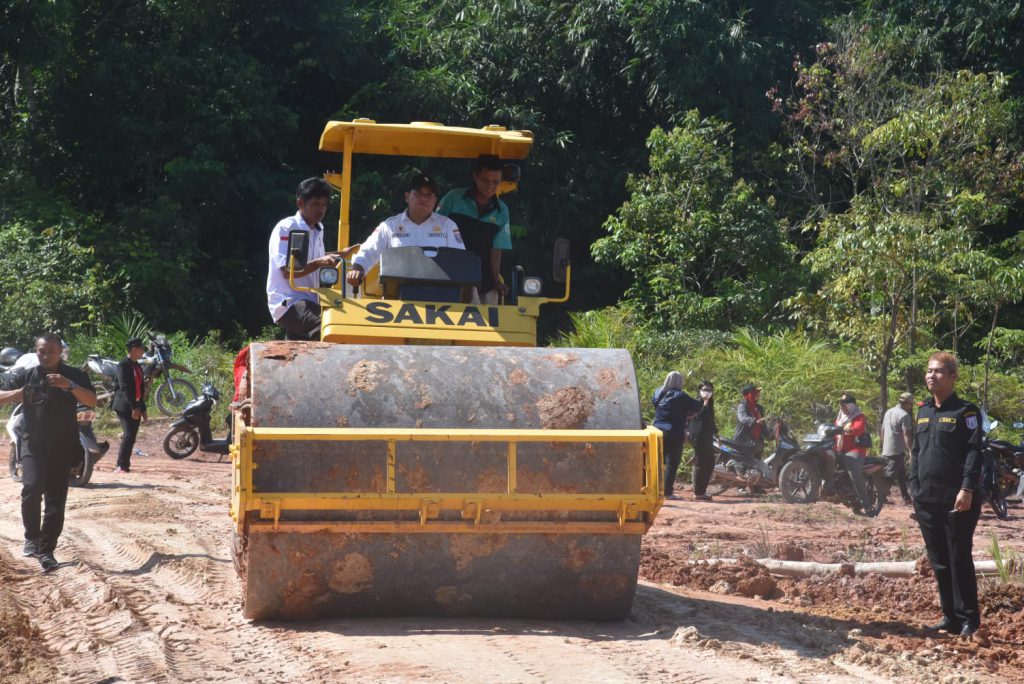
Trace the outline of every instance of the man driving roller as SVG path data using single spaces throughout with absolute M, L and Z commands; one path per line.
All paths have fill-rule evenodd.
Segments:
M 445 247 L 464 249 L 462 238 L 456 225 L 449 219 L 434 212 L 437 202 L 437 187 L 433 179 L 425 174 L 417 174 L 411 178 L 405 193 L 406 210 L 383 221 L 361 245 L 346 276 L 348 283 L 354 287 L 360 284 L 369 270 L 378 263 L 383 252 L 393 247 Z

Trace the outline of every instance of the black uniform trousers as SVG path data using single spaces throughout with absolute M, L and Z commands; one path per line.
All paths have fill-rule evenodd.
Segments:
M 132 418 L 131 413 L 124 414 L 119 412 L 118 416 L 122 429 L 123 435 L 118 449 L 117 466 L 126 471 L 130 471 L 131 463 L 131 457 L 136 440 L 141 421 L 141 419 Z
M 673 493 L 674 484 L 681 461 L 683 445 L 685 440 L 685 432 L 681 430 L 677 434 L 674 432 L 665 432 L 663 445 L 664 453 L 664 458 L 666 466 L 665 473 L 665 484 L 664 491 L 666 497 Z
M 277 325 L 284 329 L 286 334 L 286 340 L 319 340 L 321 323 L 321 305 L 305 300 L 298 300 L 288 308 L 278 320 Z
M 48 454 L 43 457 L 25 453 L 22 463 L 23 472 L 22 477 L 21 511 L 26 541 L 36 541 L 38 550 L 42 553 L 53 553 L 64 525 L 65 507 L 69 485 L 70 458 Z M 45 502 L 45 514 L 41 515 L 41 506 Z
M 694 444 L 695 454 L 693 472 L 693 490 L 695 495 L 701 496 L 705 494 L 713 474 L 715 463 L 715 455 L 713 437 L 708 439 L 699 438 Z
M 915 511 L 925 544 L 928 557 L 933 569 L 939 590 L 942 613 L 945 619 L 956 624 L 977 627 L 980 623 L 976 573 L 972 556 L 973 536 L 981 513 L 981 498 L 975 494 L 970 511 L 950 513 L 952 506 L 914 501 Z

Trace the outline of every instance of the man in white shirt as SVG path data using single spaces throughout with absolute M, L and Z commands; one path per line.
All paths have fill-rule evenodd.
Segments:
M 288 272 L 288 239 L 293 230 L 309 231 L 306 268 L 294 271 L 295 286 L 310 288 L 319 287 L 317 272 L 321 267 L 334 266 L 359 246 L 353 245 L 340 252 L 325 252 L 322 223 L 331 195 L 331 186 L 323 178 L 312 177 L 301 182 L 296 191 L 297 213 L 280 221 L 273 230 L 269 242 L 269 264 L 267 282 L 268 308 L 275 323 L 284 329 L 288 340 L 319 340 L 321 314 L 318 296 L 314 293 L 297 291 L 290 286 Z
M 378 263 L 383 252 L 393 247 L 417 246 L 422 247 L 449 247 L 459 249 L 465 248 L 456 224 L 451 220 L 434 212 L 438 200 L 436 183 L 428 175 L 418 174 L 411 179 L 405 195 L 407 210 L 382 222 L 362 244 L 346 277 L 350 285 L 354 287 L 360 284 L 369 270 Z

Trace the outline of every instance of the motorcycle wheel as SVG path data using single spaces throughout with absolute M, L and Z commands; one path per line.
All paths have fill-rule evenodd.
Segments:
M 1008 504 L 1001 488 L 997 484 L 988 494 L 988 501 L 991 508 L 998 519 L 1003 520 L 1008 519 Z
M 717 481 L 714 475 L 712 475 L 712 479 L 707 488 L 706 493 L 713 496 L 717 496 L 723 493 L 731 487 L 730 483 L 721 481 Z
M 85 449 L 82 465 L 80 469 L 76 468 L 72 469 L 69 476 L 69 485 L 75 487 L 81 487 L 89 484 L 94 467 L 94 457 L 92 453 Z
M 866 486 L 869 498 L 872 503 L 871 508 L 863 513 L 870 517 L 874 517 L 878 515 L 884 506 L 885 498 L 890 488 L 891 484 L 887 477 L 883 473 L 879 473 L 873 476 L 866 477 Z
M 179 415 L 184 407 L 190 402 L 196 399 L 197 392 L 194 386 L 188 381 L 178 378 L 173 378 L 166 381 L 158 387 L 155 393 L 155 402 L 158 409 L 163 415 L 170 416 Z M 172 384 L 174 393 L 172 397 Z
M 802 459 L 792 459 L 781 468 L 779 479 L 779 488 L 785 500 L 789 503 L 799 503 L 804 504 L 816 502 L 820 494 L 821 478 L 815 467 L 810 463 Z
M 163 441 L 163 447 L 166 453 L 172 458 L 178 460 L 186 458 L 195 452 L 199 443 L 199 438 L 198 431 L 190 425 L 179 425 L 168 432 Z
M 22 482 L 22 469 L 21 464 L 17 461 L 16 448 L 14 444 L 11 444 L 10 450 L 9 465 L 10 475 L 12 480 L 19 483 Z

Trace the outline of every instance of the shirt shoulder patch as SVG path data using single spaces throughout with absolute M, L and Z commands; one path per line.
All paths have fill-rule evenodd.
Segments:
M 968 429 L 973 430 L 977 429 L 978 425 L 978 417 L 975 413 L 966 417 L 966 425 Z

